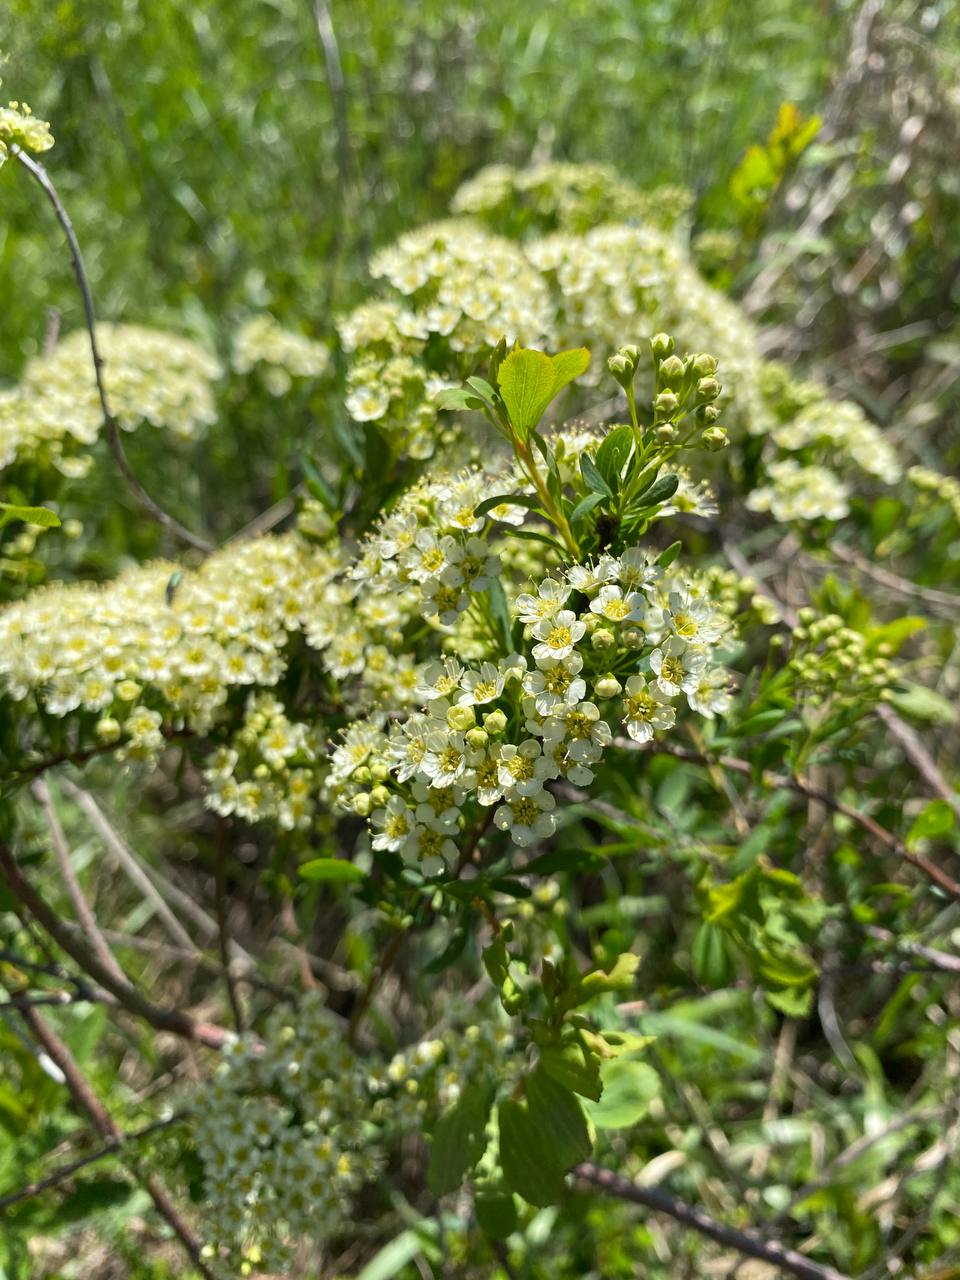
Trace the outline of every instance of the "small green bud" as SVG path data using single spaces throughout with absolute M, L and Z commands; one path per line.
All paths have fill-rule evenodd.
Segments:
M 353 780 L 359 785 L 368 785 L 373 781 L 371 769 L 366 766 L 361 766 L 353 773 Z
M 591 644 L 594 649 L 598 651 L 604 651 L 613 647 L 615 643 L 615 638 L 612 632 L 608 628 L 602 627 L 593 632 L 591 639 Z
M 617 354 L 623 356 L 632 364 L 635 369 L 639 363 L 641 355 L 639 347 L 635 344 L 625 344 L 618 348 Z
M 645 642 L 645 634 L 641 628 L 630 627 L 623 630 L 621 634 L 621 642 L 625 647 L 633 649 L 638 649 L 642 647 Z
M 662 361 L 659 371 L 662 381 L 668 386 L 679 386 L 682 382 L 686 372 L 684 363 L 677 355 L 671 355 Z
M 452 730 L 464 732 L 475 726 L 476 720 L 475 710 L 472 706 L 455 705 L 447 711 L 446 720 Z
M 368 793 L 362 792 L 354 797 L 353 802 L 353 808 L 355 813 L 361 817 L 368 817 L 372 809 L 371 797 Z
M 384 782 L 391 775 L 388 767 L 383 761 L 376 761 L 369 766 L 371 777 L 375 782 Z
M 677 435 L 676 427 L 670 422 L 660 424 L 656 427 L 655 432 L 660 441 L 666 443 L 673 439 Z
M 712 377 L 704 377 L 699 380 L 697 384 L 697 394 L 700 399 L 706 401 L 711 401 L 716 399 L 720 393 L 721 387 L 718 381 Z
M 651 347 L 656 358 L 663 358 L 669 356 L 673 351 L 675 346 L 674 339 L 667 334 L 662 332 L 653 336 L 651 340 Z
M 608 369 L 619 384 L 624 387 L 631 383 L 634 375 L 634 367 L 626 357 L 618 353 L 610 357 L 607 362 Z
M 474 727 L 465 734 L 465 739 L 469 747 L 474 750 L 483 750 L 487 745 L 489 741 L 489 735 L 485 729 L 478 727 Z
M 499 735 L 505 730 L 507 723 L 507 718 L 504 712 L 500 710 L 495 711 L 485 714 L 483 718 L 483 727 L 490 735 Z
M 385 807 L 390 798 L 390 793 L 388 789 L 382 785 L 378 785 L 371 791 L 370 796 L 371 804 L 376 808 L 380 808 Z
M 594 684 L 594 690 L 598 698 L 605 699 L 616 697 L 621 692 L 622 687 L 619 681 L 612 675 L 608 674 L 597 679 Z
M 702 353 L 695 356 L 693 360 L 693 368 L 698 377 L 702 378 L 707 377 L 711 377 L 716 373 L 718 365 L 716 358 L 708 354 Z
M 816 612 L 811 606 L 803 606 L 798 611 L 797 617 L 799 622 L 805 626 L 808 626 L 814 622 L 816 617 Z
M 705 429 L 701 436 L 701 442 L 709 451 L 718 451 L 728 446 L 729 440 L 725 429 L 720 426 L 714 425 Z
M 701 420 L 710 424 L 715 423 L 720 416 L 721 412 L 720 408 L 714 404 L 706 404 L 699 407 L 697 411 L 698 415 Z
M 675 413 L 679 407 L 679 401 L 676 395 L 669 391 L 663 391 L 657 395 L 654 401 L 654 409 L 658 416 L 668 417 Z

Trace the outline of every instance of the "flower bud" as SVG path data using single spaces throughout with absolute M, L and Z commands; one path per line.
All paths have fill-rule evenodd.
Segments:
M 675 344 L 673 338 L 667 334 L 662 332 L 653 336 L 651 340 L 651 345 L 654 355 L 658 358 L 663 358 L 670 355 L 673 352 Z
M 591 644 L 594 649 L 600 651 L 604 651 L 613 647 L 615 643 L 615 636 L 607 627 L 601 627 L 594 631 L 591 637 Z
M 376 782 L 384 782 L 391 775 L 388 766 L 381 761 L 376 761 L 369 766 L 371 778 Z
M 618 348 L 617 354 L 624 357 L 636 368 L 640 360 L 640 348 L 635 344 L 624 344 Z
M 729 444 L 729 440 L 725 429 L 720 426 L 714 425 L 705 429 L 701 436 L 701 442 L 708 450 L 715 451 L 721 450 Z
M 489 734 L 494 735 L 500 734 L 505 730 L 507 723 L 507 718 L 504 712 L 500 710 L 496 710 L 483 716 L 483 727 Z
M 645 642 L 645 634 L 642 629 L 633 627 L 623 629 L 621 636 L 621 642 L 625 647 L 636 649 L 641 648 Z
M 476 722 L 476 716 L 473 706 L 456 705 L 447 710 L 446 721 L 452 730 L 464 732 L 473 727 Z
M 361 766 L 353 772 L 353 780 L 359 785 L 369 785 L 372 781 L 372 774 L 369 766 Z
M 662 361 L 659 369 L 660 377 L 666 386 L 677 386 L 682 383 L 685 373 L 685 364 L 677 355 L 671 355 Z
M 607 362 L 608 369 L 619 384 L 624 387 L 631 383 L 634 375 L 634 367 L 626 357 L 618 353 L 610 357 Z
M 354 811 L 359 817 L 368 817 L 372 809 L 371 797 L 368 793 L 362 792 L 355 796 L 352 803 Z
M 658 416 L 668 417 L 675 413 L 679 407 L 679 399 L 670 391 L 663 391 L 657 395 L 654 401 L 654 409 Z
M 594 683 L 594 690 L 598 698 L 605 699 L 616 697 L 621 692 L 622 687 L 619 681 L 612 675 L 608 674 L 597 679 Z
M 657 426 L 655 432 L 660 441 L 666 443 L 673 439 L 677 433 L 674 424 L 667 422 Z
M 370 794 L 370 800 L 372 805 L 376 808 L 380 808 L 385 807 L 390 798 L 390 793 L 388 789 L 381 785 L 374 787 Z
M 708 354 L 702 353 L 695 356 L 693 360 L 693 368 L 699 378 L 711 377 L 716 373 L 718 365 L 716 358 Z
M 120 736 L 121 731 L 121 727 L 118 721 L 112 717 L 103 717 L 97 723 L 95 727 L 95 732 L 98 739 L 104 743 L 111 743 L 117 741 Z
M 483 750 L 487 745 L 489 741 L 489 735 L 485 729 L 479 727 L 475 727 L 466 732 L 465 737 L 465 741 L 472 750 Z
M 714 404 L 707 404 L 699 407 L 697 411 L 698 415 L 701 420 L 710 424 L 715 423 L 720 416 L 721 410 Z
M 697 394 L 700 399 L 706 401 L 711 401 L 716 399 L 720 393 L 721 387 L 717 379 L 710 377 L 704 377 L 699 380 L 697 384 Z

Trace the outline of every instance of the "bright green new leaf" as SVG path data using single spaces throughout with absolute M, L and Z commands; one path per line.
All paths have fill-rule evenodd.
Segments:
M 557 1201 L 563 1192 L 565 1170 L 550 1158 L 543 1138 L 526 1105 L 512 1100 L 503 1100 L 498 1107 L 500 1161 L 505 1183 L 513 1191 L 535 1206 L 544 1207 Z
M 338 858 L 319 858 L 308 861 L 299 867 L 299 875 L 306 880 L 317 882 L 356 882 L 366 878 L 366 873 L 351 862 Z
M 560 353 L 553 357 L 534 349 L 522 349 L 511 352 L 499 368 L 499 390 L 513 426 L 521 440 L 526 441 L 539 422 L 550 403 L 568 383 L 584 372 L 589 364 L 590 354 L 584 347 Z
M 640 957 L 630 952 L 620 955 L 609 972 L 601 970 L 594 971 L 584 976 L 580 984 L 581 1002 L 606 992 L 620 992 L 630 990 L 633 986 L 636 973 L 640 963 Z
M 657 1074 L 648 1064 L 625 1058 L 618 1058 L 603 1064 L 601 1071 L 603 1091 L 600 1101 L 584 1103 L 587 1114 L 597 1129 L 621 1129 L 637 1123 L 646 1114 L 650 1104 L 660 1091 L 660 1083 Z
M 955 823 L 955 814 L 950 804 L 944 800 L 935 800 L 927 804 L 911 825 L 907 838 L 907 844 L 912 847 L 917 841 L 943 835 L 951 831 Z
M 60 526 L 61 522 L 58 516 L 50 509 L 40 506 L 24 506 L 0 502 L 0 528 L 11 522 L 19 521 L 45 528 L 55 528 Z

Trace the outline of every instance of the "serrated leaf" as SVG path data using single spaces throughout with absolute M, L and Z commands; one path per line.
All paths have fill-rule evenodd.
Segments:
M 559 353 L 553 357 L 534 349 L 520 349 L 511 352 L 501 364 L 498 375 L 500 395 L 506 407 L 512 424 L 521 440 L 526 441 L 538 424 L 550 403 L 567 384 L 586 370 L 591 355 L 584 347 Z
M 474 393 L 463 388 L 447 388 L 436 393 L 433 398 L 433 403 L 439 410 L 461 410 L 466 409 L 475 410 L 482 409 L 484 405 L 482 399 Z
M 602 1087 L 598 1062 L 579 1040 L 574 1040 L 560 1046 L 550 1046 L 540 1051 L 540 1067 L 549 1077 L 568 1089 L 595 1101 L 601 1097 Z
M 616 1058 L 603 1064 L 600 1071 L 603 1088 L 602 1096 L 598 1102 L 584 1104 L 588 1116 L 597 1129 L 618 1129 L 628 1127 L 638 1122 L 646 1114 L 650 1104 L 660 1091 L 660 1083 L 657 1074 L 648 1064 L 624 1058 Z
M 542 1067 L 537 1067 L 526 1080 L 526 1093 L 529 1112 L 534 1123 L 540 1127 L 554 1163 L 563 1171 L 589 1157 L 592 1147 L 582 1106 L 573 1092 L 547 1073 Z
M 468 1086 L 453 1107 L 442 1115 L 435 1125 L 427 1176 L 428 1186 L 435 1195 L 445 1195 L 461 1186 L 465 1177 L 477 1164 L 485 1153 L 487 1142 L 486 1127 L 493 1096 L 493 1089 L 485 1082 L 481 1085 Z
M 618 992 L 630 990 L 633 986 L 636 973 L 640 963 L 640 957 L 633 953 L 627 952 L 620 955 L 609 972 L 597 970 L 587 974 L 580 980 L 581 1002 L 606 992 Z
M 344 859 L 336 858 L 319 858 L 303 863 L 297 871 L 302 878 L 312 882 L 356 882 L 366 879 L 366 873 L 354 864 Z
M 0 502 L 0 527 L 15 521 L 20 521 L 45 528 L 55 528 L 60 526 L 61 522 L 59 517 L 50 509 L 40 506 L 25 506 Z

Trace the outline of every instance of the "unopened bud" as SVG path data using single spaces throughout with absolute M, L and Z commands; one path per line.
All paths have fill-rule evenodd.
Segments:
M 675 344 L 673 338 L 667 334 L 662 332 L 653 336 L 651 340 L 651 345 L 654 355 L 659 358 L 663 358 L 670 355 L 673 352 Z
M 353 772 L 353 780 L 360 785 L 369 785 L 372 781 L 372 774 L 370 768 L 366 766 L 360 766 Z
M 670 391 L 663 391 L 657 395 L 654 401 L 654 409 L 657 414 L 667 417 L 676 412 L 679 407 L 679 399 Z
M 725 428 L 714 425 L 705 429 L 701 436 L 701 442 L 709 451 L 718 451 L 726 447 L 730 443 Z
M 388 789 L 381 785 L 374 787 L 370 794 L 370 800 L 373 807 L 377 808 L 381 808 L 386 806 L 390 798 L 390 793 Z
M 677 355 L 670 355 L 661 363 L 659 371 L 662 381 L 668 386 L 677 386 L 682 383 L 685 373 L 685 364 Z
M 639 362 L 640 358 L 640 348 L 635 344 L 624 344 L 618 348 L 617 354 L 624 356 L 635 368 Z
M 699 378 L 707 377 L 711 377 L 716 373 L 718 365 L 716 358 L 708 354 L 697 354 L 693 360 L 693 368 Z
M 490 734 L 497 735 L 503 732 L 507 724 L 507 718 L 504 712 L 500 710 L 496 710 L 483 716 L 483 727 Z
M 371 797 L 368 793 L 362 792 L 355 796 L 352 803 L 354 811 L 359 817 L 368 817 L 372 809 Z
M 601 627 L 594 631 L 591 637 L 591 644 L 594 649 L 600 651 L 604 651 L 613 647 L 615 643 L 615 637 L 611 631 L 605 627 Z
M 636 649 L 641 648 L 645 642 L 645 634 L 642 629 L 633 627 L 623 629 L 621 636 L 621 642 L 625 647 Z
M 112 717 L 103 717 L 97 723 L 95 727 L 95 732 L 97 737 L 101 742 L 108 743 L 115 742 L 120 737 L 121 727 L 118 721 Z
M 606 699 L 615 697 L 621 692 L 622 687 L 619 681 L 612 675 L 608 674 L 597 679 L 594 684 L 594 688 L 597 698 Z
M 720 393 L 721 388 L 719 383 L 714 377 L 704 377 L 699 380 L 697 384 L 697 393 L 700 400 L 709 401 L 715 400 Z
M 371 778 L 376 782 L 384 782 L 391 775 L 388 767 L 383 761 L 376 761 L 369 766 Z
M 476 716 L 473 706 L 456 705 L 447 710 L 446 721 L 452 730 L 464 732 L 476 724 Z
M 667 422 L 659 425 L 656 429 L 656 435 L 661 442 L 668 442 L 674 438 L 676 434 L 676 427 L 671 423 Z
M 465 740 L 468 746 L 474 750 L 483 750 L 487 745 L 489 741 L 489 735 L 485 729 L 478 727 L 474 727 L 465 734 Z
M 700 407 L 697 412 L 700 419 L 710 424 L 716 422 L 722 411 L 714 404 L 707 404 Z

